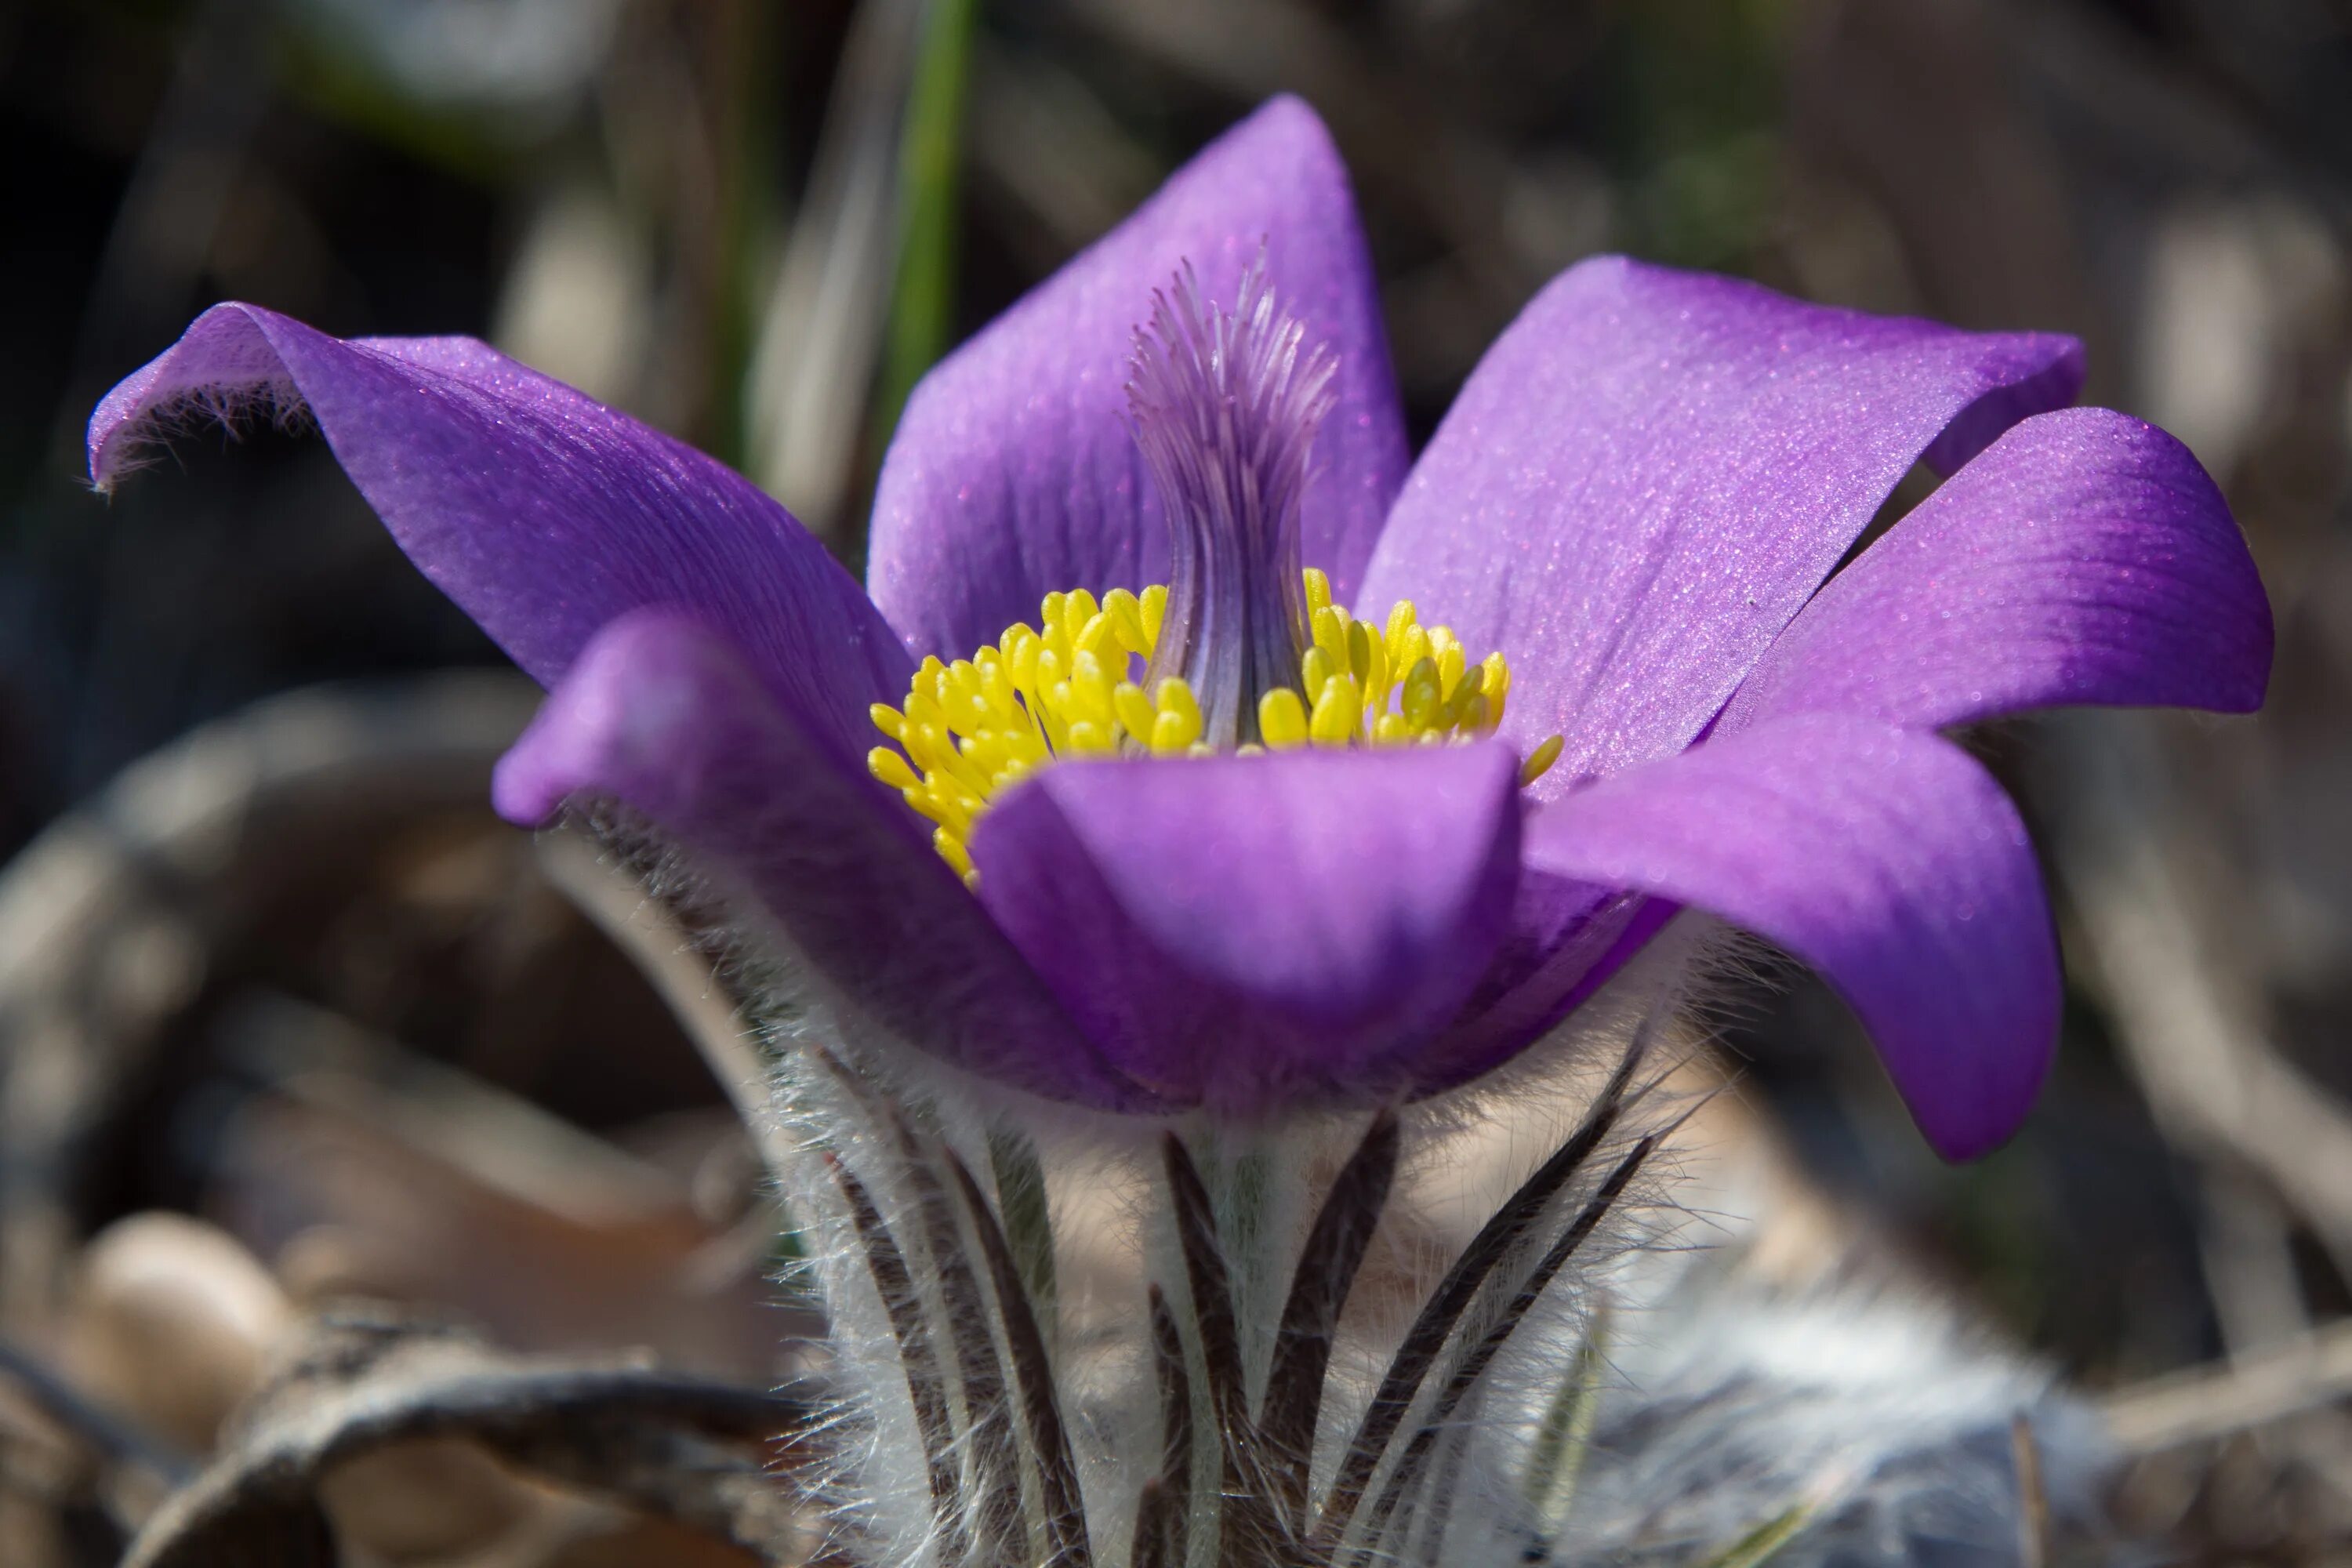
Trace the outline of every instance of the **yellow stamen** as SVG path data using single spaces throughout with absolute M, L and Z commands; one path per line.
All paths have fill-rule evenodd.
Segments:
M 1036 628 L 1017 621 L 966 660 L 924 659 L 900 708 L 874 703 L 868 711 L 878 732 L 895 743 L 868 752 L 868 770 L 934 826 L 934 847 L 967 884 L 978 885 L 970 853 L 970 834 L 995 795 L 1062 757 L 1207 757 L 1200 703 L 1183 679 L 1164 679 L 1149 693 L 1140 684 L 1165 620 L 1168 588 L 1154 584 L 1138 593 L 1116 588 L 1097 599 L 1085 589 L 1045 595 Z M 1297 685 L 1266 690 L 1256 702 L 1259 740 L 1236 749 L 1244 756 L 1315 747 L 1433 745 L 1489 736 L 1500 725 L 1511 672 L 1499 651 L 1474 662 L 1449 627 L 1422 626 L 1411 601 L 1399 601 L 1376 628 L 1332 602 L 1328 576 L 1309 568 L 1301 574 L 1311 643 L 1303 650 Z M 1527 757 L 1519 779 L 1530 784 L 1558 760 L 1563 745 L 1554 735 Z
M 1136 595 L 1128 589 L 1113 589 L 1104 596 L 1102 613 L 1110 620 L 1119 647 L 1130 654 L 1145 654 L 1150 649 L 1152 639 L 1147 634 L 1142 608 Z
M 1305 744 L 1308 737 L 1308 717 L 1299 692 L 1287 687 L 1270 689 L 1260 700 L 1258 710 L 1259 728 L 1266 746 L 1275 750 L 1290 750 Z
M 976 876 L 967 847 L 961 839 L 943 826 L 934 831 L 933 845 L 938 853 L 962 877 L 969 879 Z
M 1309 736 L 1314 744 L 1326 747 L 1345 746 L 1357 737 L 1362 703 L 1352 675 L 1332 675 L 1317 700 L 1309 720 Z
M 1202 721 L 1197 702 L 1186 680 L 1173 677 L 1161 680 L 1156 693 L 1158 712 L 1149 737 L 1150 747 L 1155 755 L 1179 755 L 1187 753 L 1202 733 Z
M 919 780 L 904 756 L 898 752 L 887 747 L 876 747 L 868 754 L 869 768 L 874 776 L 883 783 L 904 791 L 919 787 Z
M 1149 735 L 1156 721 L 1156 710 L 1140 687 L 1130 681 L 1120 683 L 1113 692 L 1114 708 L 1123 728 L 1131 735 Z

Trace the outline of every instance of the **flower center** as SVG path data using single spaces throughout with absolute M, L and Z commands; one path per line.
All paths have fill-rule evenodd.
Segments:
M 1041 630 L 1019 622 L 965 660 L 926 659 L 915 674 L 904 707 L 872 706 L 876 728 L 898 744 L 870 751 L 869 770 L 935 825 L 934 847 L 968 881 L 973 875 L 968 847 L 972 826 L 999 793 L 1061 757 L 1206 756 L 1219 750 L 1202 741 L 1202 710 L 1190 682 L 1175 675 L 1144 685 L 1165 634 L 1169 588 L 1155 584 L 1139 595 L 1116 588 L 1098 601 L 1086 589 L 1046 595 L 1040 610 Z M 1255 715 L 1258 740 L 1231 748 L 1243 755 L 1303 747 L 1397 746 L 1473 740 L 1491 734 L 1501 721 L 1511 677 L 1505 656 L 1491 652 L 1475 665 L 1449 627 L 1420 626 L 1412 602 L 1400 601 L 1377 629 L 1330 601 L 1326 574 L 1308 567 L 1299 580 L 1313 638 L 1291 679 L 1261 694 Z M 1529 755 L 1520 772 L 1523 785 L 1542 775 L 1560 753 L 1560 738 L 1552 736 Z
M 1167 509 L 1171 565 L 1168 584 L 1096 595 L 1083 588 L 1045 596 L 1038 628 L 1018 622 L 964 660 L 924 659 L 902 708 L 873 705 L 874 723 L 894 743 L 869 752 L 869 770 L 935 826 L 936 850 L 970 883 L 969 836 L 996 794 L 1060 757 L 1180 756 L 1354 745 L 1391 746 L 1482 738 L 1500 725 L 1511 675 L 1501 653 L 1475 662 L 1447 626 L 1422 627 L 1412 602 L 1399 602 L 1377 628 L 1332 603 L 1327 575 L 1300 564 L 1299 516 L 1315 430 L 1334 405 L 1335 356 L 1275 305 L 1259 259 L 1244 278 L 1234 310 L 1202 306 L 1189 266 L 1155 299 L 1150 331 L 1138 331 L 1128 390 L 1135 437 Z M 1561 751 L 1555 735 L 1527 758 L 1521 782 L 1538 778 Z

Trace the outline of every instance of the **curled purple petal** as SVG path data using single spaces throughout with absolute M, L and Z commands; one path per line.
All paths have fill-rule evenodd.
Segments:
M 172 349 L 118 385 L 94 413 L 88 439 L 91 479 L 110 486 L 156 429 L 191 413 L 223 415 L 257 403 L 307 409 L 348 473 L 410 557 L 542 685 L 553 685 L 602 625 L 647 605 L 681 605 L 729 637 L 779 698 L 823 726 L 839 746 L 863 750 L 868 703 L 902 694 L 909 668 L 903 650 L 849 574 L 780 506 L 721 464 L 467 338 L 340 341 L 257 306 L 226 303 L 204 313 Z
M 571 799 L 615 800 L 641 813 L 697 853 L 697 865 L 732 880 L 740 902 L 766 914 L 827 982 L 887 1029 L 962 1068 L 1055 1099 L 1121 1110 L 1151 1110 L 1154 1099 L 1106 1068 L 919 832 L 913 814 L 772 696 L 725 641 L 687 617 L 651 609 L 621 618 L 590 641 L 494 776 L 494 803 L 510 819 L 531 826 Z
M 2062 994 L 2053 926 L 2031 845 L 2014 807 L 1981 767 L 1943 739 L 1840 714 L 1782 718 L 1598 782 L 1532 814 L 1526 828 L 1528 865 L 1550 874 L 1657 896 L 1708 910 L 1777 943 L 1820 972 L 1856 1012 L 1925 1136 L 1948 1159 L 1974 1158 L 2005 1140 L 2023 1118 L 2050 1065 Z
M 1408 464 L 1402 423 L 1370 264 L 1344 167 L 1315 113 L 1296 99 L 1276 98 L 1199 154 L 1139 211 L 936 367 L 913 394 L 886 458 L 876 498 L 868 580 L 875 600 L 915 652 L 952 658 L 992 639 L 1012 621 L 1034 618 L 1046 592 L 1139 586 L 1163 578 L 1170 556 L 1163 506 L 1129 432 L 1125 389 L 1136 329 L 1150 318 L 1153 299 L 1189 261 L 1204 300 L 1230 307 L 1261 247 L 1275 302 L 1337 355 L 1336 408 L 1321 426 L 1301 514 L 1304 561 L 1326 570 L 1341 594 L 1358 579 Z
M 1678 910 L 1670 901 L 1553 876 L 1525 863 L 1510 928 L 1492 963 L 1457 1016 L 1421 1056 L 1414 1072 L 1416 1093 L 1433 1094 L 1473 1080 L 1509 1060 L 1550 1032 L 1629 963 Z
M 2034 334 L 1992 336 L 1802 304 L 1744 282 L 1672 271 L 1612 258 L 1580 264 L 1549 286 L 1487 353 L 1413 470 L 1376 552 L 1357 603 L 1376 618 L 1398 597 L 1416 600 L 1423 623 L 1448 623 L 1469 647 L 1502 649 L 1515 672 L 1502 734 L 1525 751 L 1558 731 L 1566 750 L 1535 793 L 1554 799 L 1599 774 L 1677 752 L 1696 738 L 1923 453 L 1956 463 L 2008 421 L 2070 400 L 2080 381 L 2080 347 L 2069 338 Z
M 2253 563 L 2221 494 L 2189 449 L 2159 429 L 2104 408 L 2050 413 L 2018 425 L 1828 583 L 1790 626 L 1733 698 L 1720 728 L 1733 731 L 1767 715 L 1809 710 L 1843 710 L 1915 728 L 1959 724 L 2048 705 L 2171 705 L 2242 712 L 2261 705 L 2272 661 L 2273 630 L 2269 605 Z
M 982 900 L 1115 1066 L 1170 1100 L 1252 1118 L 1307 1098 L 1362 1100 L 1412 1087 L 1411 1046 L 1432 1037 L 1476 983 L 1507 922 L 1517 878 L 1519 824 L 1515 757 L 1506 747 L 1486 744 L 1384 752 L 1302 752 L 1248 757 L 1065 763 L 1041 773 L 982 818 L 971 844 Z

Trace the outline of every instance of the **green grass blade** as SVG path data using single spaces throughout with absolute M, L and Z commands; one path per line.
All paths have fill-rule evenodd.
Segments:
M 958 252 L 963 130 L 972 37 L 979 0 L 932 0 L 927 8 L 906 110 L 900 150 L 900 246 L 876 412 L 877 429 L 887 440 L 916 382 L 945 351 L 953 324 Z

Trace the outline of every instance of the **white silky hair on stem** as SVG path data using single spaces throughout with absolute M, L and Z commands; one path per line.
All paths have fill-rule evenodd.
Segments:
M 942 1268 L 937 1212 L 948 1163 L 980 1173 L 992 1226 L 1011 1212 L 992 1181 L 991 1134 L 1016 1129 L 1049 1171 L 1125 1178 L 1126 1207 L 1101 1237 L 1071 1237 L 1057 1212 L 1049 1243 L 1061 1269 L 1083 1246 L 1129 1251 L 1130 1288 L 1155 1276 L 1179 1309 L 1199 1443 L 1189 1473 L 1192 1559 L 1207 1568 L 1218 1504 L 1215 1425 L 1204 1405 L 1197 1309 L 1168 1253 L 1165 1192 L 1135 1156 L 1136 1138 L 1158 1126 L 1049 1106 L 956 1072 L 877 1029 L 800 962 L 748 900 L 625 819 L 606 819 L 605 842 L 621 847 L 665 900 L 698 910 L 722 944 L 731 986 L 745 999 L 779 1063 L 775 1102 L 786 1134 L 779 1180 L 804 1228 L 803 1277 L 827 1308 L 839 1405 L 823 1436 L 829 1457 L 814 1491 L 856 1557 L 895 1563 L 987 1560 L 990 1524 L 986 1456 L 992 1433 L 1014 1434 L 1020 1501 L 1015 1553 L 1052 1543 L 1034 1427 L 1018 1396 L 1003 1300 L 983 1285 L 978 1330 L 971 1325 L 977 1216 L 950 1202 L 948 1252 L 964 1256 L 968 1287 L 960 1301 Z M 1337 1112 L 1250 1131 L 1191 1126 L 1217 1177 L 1211 1205 L 1219 1236 L 1230 1237 L 1236 1343 L 1244 1349 L 1245 1405 L 1264 1398 L 1276 1320 L 1313 1197 L 1310 1168 L 1335 1165 L 1364 1131 L 1363 1112 Z M 1157 1468 L 1158 1395 L 1142 1335 L 1057 1344 L 1082 1301 L 1066 1300 L 1038 1312 L 1094 1554 L 1118 1560 L 1145 1481 Z M 1349 1408 L 1348 1369 L 1367 1357 L 1342 1353 L 1331 1361 L 1313 1452 L 1329 1455 Z M 977 1340 L 998 1385 L 974 1393 L 963 1354 Z M 1440 1103 L 1416 1110 L 1417 1121 L 1441 1130 L 1460 1113 Z M 1140 1310 L 1126 1314 L 1131 1331 L 1149 1321 Z
M 2015 1535 L 2005 1447 L 2011 1415 L 2031 1416 L 2056 1510 L 2082 1514 L 2099 1451 L 2091 1426 L 2038 1370 L 1972 1339 L 1958 1316 L 1918 1293 L 1853 1287 L 1773 1295 L 1739 1276 L 1735 1258 L 1691 1262 L 1672 1154 L 1645 1165 L 1676 1106 L 1656 1081 L 1690 1045 L 1691 991 L 1743 956 L 1704 922 L 1679 920 L 1551 1037 L 1472 1088 L 1383 1114 L 1375 1107 L 1293 1116 L 1259 1127 L 1106 1116 L 1046 1103 L 962 1074 L 878 1029 L 695 868 L 626 833 L 619 841 L 667 900 L 717 911 L 730 985 L 758 1019 L 776 1067 L 778 1180 L 803 1231 L 802 1279 L 828 1311 L 835 1407 L 810 1442 L 824 1458 L 806 1484 L 848 1560 L 894 1568 L 1030 1568 L 1051 1562 L 1157 1568 L 1470 1568 L 1535 1562 L 1706 1561 L 1796 1499 L 1810 1508 L 1772 1561 L 1877 1563 L 1893 1540 L 1992 1563 Z M 1318 1402 L 1300 1455 L 1250 1450 L 1276 1424 L 1286 1294 L 1333 1190 L 1384 1119 L 1397 1129 L 1392 1170 L 1315 1365 Z M 1613 1093 L 1619 1108 L 1487 1255 L 1393 1390 L 1415 1332 L 1494 1226 Z M 1189 1269 L 1205 1237 L 1221 1268 L 1244 1420 L 1220 1411 Z M 1163 1302 L 1191 1449 L 1171 1468 L 1150 1296 Z M 1570 1466 L 1532 1470 L 1566 1384 L 1593 1383 Z M 1202 1189 L 1189 1255 L 1162 1161 L 1172 1148 Z M 1230 1497 L 1233 1426 L 1272 1501 Z M 1135 1526 L 1148 1497 L 1181 1524 L 1144 1542 Z M 1024 1161 L 1044 1173 L 1042 1203 L 1016 1191 Z M 1286 1525 L 1290 1487 L 1309 1503 Z M 1650 1554 L 1671 1520 L 1674 1550 Z

